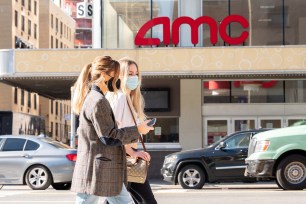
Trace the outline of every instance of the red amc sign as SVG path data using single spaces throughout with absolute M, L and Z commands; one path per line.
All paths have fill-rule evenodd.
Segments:
M 218 23 L 212 18 L 208 16 L 202 16 L 196 19 L 195 20 L 191 18 L 186 16 L 182 16 L 174 20 L 172 24 L 172 43 L 176 46 L 179 42 L 179 29 L 182 24 L 189 24 L 191 28 L 191 40 L 193 45 L 198 44 L 198 29 L 201 24 L 208 24 L 210 28 L 210 40 L 211 44 L 216 44 L 218 41 Z M 171 36 L 170 27 L 170 19 L 167 17 L 157 17 L 145 23 L 140 29 L 137 34 L 135 38 L 135 45 L 140 46 L 149 46 L 156 45 L 156 46 L 160 44 L 160 38 L 146 38 L 144 37 L 148 30 L 155 26 L 160 24 L 163 25 L 163 42 L 166 46 L 170 44 L 170 34 Z M 227 34 L 227 26 L 231 23 L 236 22 L 240 24 L 244 29 L 248 28 L 249 24 L 247 20 L 243 17 L 239 15 L 230 15 L 223 19 L 220 24 L 219 29 L 219 33 L 222 39 L 227 43 L 233 45 L 241 44 L 247 39 L 249 35 L 248 31 L 243 31 L 240 36 L 235 38 L 231 37 Z

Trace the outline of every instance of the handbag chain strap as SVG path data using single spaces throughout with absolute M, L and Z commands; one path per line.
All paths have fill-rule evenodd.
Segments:
M 136 127 L 137 127 L 137 123 L 131 107 L 130 102 L 128 99 L 129 97 L 127 94 L 127 101 L 131 114 Z M 144 142 L 143 143 L 143 139 L 140 133 L 139 138 L 142 144 L 144 150 L 146 153 L 146 148 Z

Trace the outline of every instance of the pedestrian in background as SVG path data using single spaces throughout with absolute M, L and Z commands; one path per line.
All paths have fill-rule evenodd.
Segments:
M 145 134 L 154 128 L 145 125 L 149 122 L 145 121 L 137 126 L 132 126 L 118 129 L 109 103 L 105 96 L 108 91 L 115 91 L 120 87 L 119 72 L 120 63 L 108 56 L 96 57 L 92 63 L 85 66 L 81 72 L 74 87 L 74 95 L 72 103 L 73 111 L 79 115 L 79 126 L 77 130 L 79 143 L 78 144 L 78 153 L 72 181 L 72 186 L 71 190 L 77 193 L 76 200 L 76 204 L 94 204 L 98 202 L 99 196 L 106 197 L 107 201 L 112 204 L 127 204 L 134 203 L 130 195 L 126 189 L 126 154 L 124 144 L 136 142 L 140 133 Z
M 109 100 L 112 107 L 115 115 L 115 119 L 117 123 L 119 128 L 127 127 L 135 124 L 133 117 L 135 118 L 138 123 L 146 120 L 146 116 L 144 112 L 144 100 L 142 96 L 140 88 L 141 86 L 141 74 L 137 64 L 135 61 L 126 58 L 122 58 L 124 59 L 119 60 L 120 66 L 120 74 L 121 86 L 119 91 L 115 94 L 110 93 L 105 97 Z M 148 179 L 146 179 L 145 183 L 129 183 L 128 188 L 135 202 L 136 203 L 151 204 L 155 204 L 157 203 L 155 199 L 151 188 Z M 135 158 L 141 158 L 149 162 L 151 159 L 149 152 L 141 151 L 137 150 L 137 142 L 135 142 L 130 144 L 126 144 L 125 146 L 127 154 Z

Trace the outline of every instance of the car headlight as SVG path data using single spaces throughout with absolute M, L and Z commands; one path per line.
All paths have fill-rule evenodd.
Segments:
M 268 149 L 270 145 L 270 141 L 269 140 L 265 140 L 263 141 L 257 141 L 255 148 L 255 151 L 253 152 L 262 152 L 268 150 Z
M 177 157 L 176 155 L 173 155 L 165 157 L 165 161 L 164 162 L 165 164 L 170 163 L 172 163 L 176 161 Z

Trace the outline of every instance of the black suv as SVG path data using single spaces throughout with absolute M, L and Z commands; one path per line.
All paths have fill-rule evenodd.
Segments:
M 236 181 L 254 181 L 254 178 L 244 177 L 245 166 L 245 159 L 248 154 L 248 148 L 249 142 L 252 136 L 260 132 L 270 130 L 268 129 L 259 129 L 257 130 L 252 130 L 236 132 L 207 147 L 207 148 L 191 150 L 174 153 L 166 156 L 161 170 L 164 180 L 175 184 L 179 183 L 184 189 L 200 189 L 204 186 L 205 182 Z

